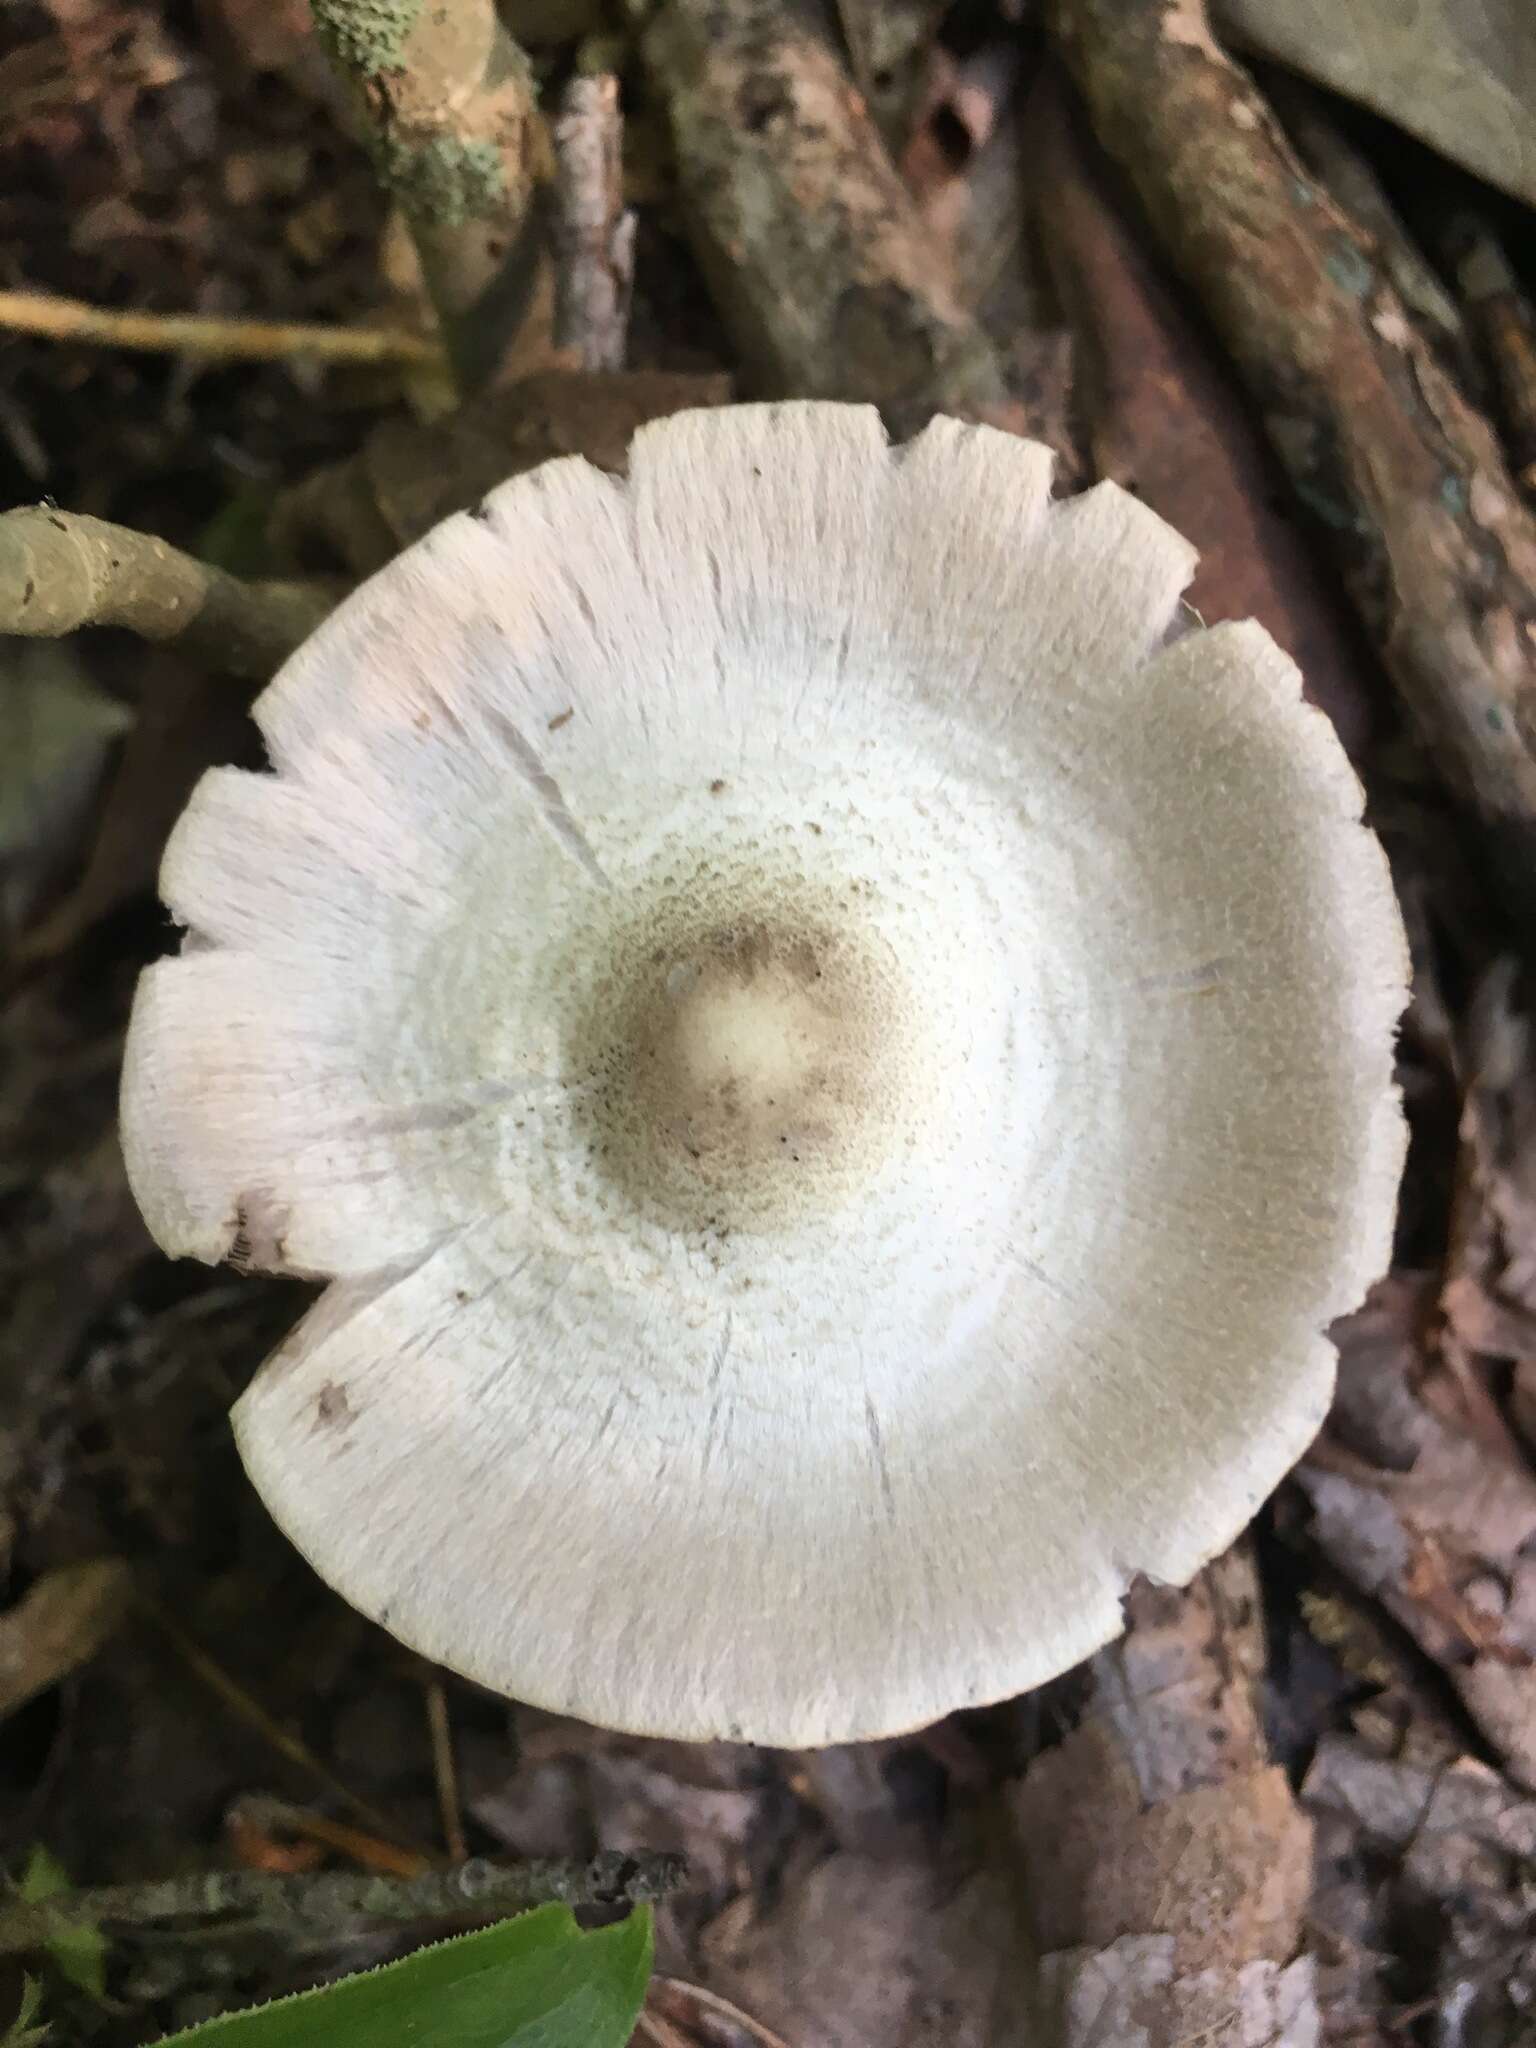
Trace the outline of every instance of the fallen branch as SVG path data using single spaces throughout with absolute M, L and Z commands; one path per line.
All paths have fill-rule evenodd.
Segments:
M 162 1881 L 87 1888 L 37 1904 L 16 1901 L 0 1904 L 0 1955 L 29 1950 L 79 1926 L 108 1927 L 117 1935 L 156 1931 L 182 1923 L 233 1922 L 330 1936 L 361 1923 L 406 1922 L 466 1914 L 510 1914 L 551 1902 L 604 1907 L 653 1900 L 678 1888 L 687 1873 L 683 1857 L 669 1853 L 628 1855 L 610 1851 L 585 1862 L 535 1860 L 506 1864 L 475 1858 L 454 1867 L 405 1878 L 342 1871 L 298 1874 L 240 1871 L 210 1871 Z
M 421 0 L 311 0 L 316 28 L 353 95 L 381 183 L 408 218 L 459 385 L 468 391 L 489 380 L 500 364 L 510 339 L 536 316 L 548 281 L 535 187 L 547 169 L 547 148 L 528 61 L 499 23 L 493 0 L 455 0 L 453 5 L 427 5 Z
M 1254 86 L 1217 48 L 1201 0 L 1053 0 L 1055 29 L 1084 88 L 1101 138 L 1127 167 L 1162 239 L 1200 294 L 1217 331 L 1251 387 L 1299 498 L 1332 531 L 1351 595 L 1438 764 L 1483 821 L 1503 901 L 1529 930 L 1536 915 L 1536 523 L 1518 498 L 1492 431 L 1443 373 L 1407 316 L 1376 249 L 1307 177 Z
M 220 360 L 278 360 L 300 357 L 328 363 L 434 365 L 443 359 L 439 343 L 398 330 L 103 309 L 81 301 L 34 292 L 0 291 L 0 328 L 54 339 L 152 353 L 186 352 Z
M 644 48 L 652 79 L 669 112 L 684 199 L 699 260 L 739 349 L 766 388 L 779 393 L 875 402 L 898 434 L 913 431 L 938 410 L 1028 431 L 1030 422 L 989 339 L 955 294 L 948 272 L 836 52 L 810 19 L 767 0 L 743 0 L 725 9 L 708 0 L 668 0 L 646 33 Z
M 634 266 L 635 215 L 623 207 L 622 120 L 616 76 L 577 76 L 567 88 L 554 135 L 556 153 L 555 280 L 555 341 L 557 349 L 571 352 L 576 367 L 590 371 L 617 371 L 624 367 Z
M 155 642 L 175 642 L 195 658 L 233 674 L 257 680 L 267 678 L 333 607 L 338 593 L 332 586 L 300 581 L 244 581 L 181 552 L 160 539 L 95 518 L 38 506 L 0 514 L 0 634 L 53 638 L 87 626 L 119 626 Z
M 1447 357 L 1460 368 L 1466 352 L 1463 324 L 1457 307 L 1404 222 L 1368 160 L 1331 117 L 1322 94 L 1297 77 L 1279 72 L 1267 85 L 1286 132 L 1309 169 L 1324 183 L 1335 202 L 1375 244 L 1386 272 L 1406 305 L 1437 338 Z

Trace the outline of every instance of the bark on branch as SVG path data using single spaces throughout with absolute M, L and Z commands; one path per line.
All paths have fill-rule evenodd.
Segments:
M 268 677 L 334 606 L 339 590 L 316 581 L 244 581 L 187 555 L 159 539 L 101 520 L 41 506 L 17 509 L 0 516 L 0 634 L 55 638 L 85 626 L 119 626 L 157 642 L 176 642 L 197 659 L 236 675 L 259 680 Z
M 1536 930 L 1536 524 L 1515 491 L 1493 432 L 1442 372 L 1406 314 L 1378 251 L 1307 177 L 1254 85 L 1216 46 L 1202 0 L 1054 0 L 1053 21 L 1106 146 L 1126 165 L 1160 236 L 1194 287 L 1253 392 L 1300 499 L 1333 532 L 1352 597 L 1443 772 L 1483 821 L 1504 900 L 1529 934 Z
M 618 78 L 612 75 L 574 78 L 566 89 L 556 130 L 556 296 L 555 341 L 558 349 L 572 351 L 576 367 L 588 371 L 618 371 L 624 367 L 633 276 L 636 217 L 623 204 L 622 131 Z
M 352 92 L 381 182 L 408 216 L 460 388 L 472 390 L 492 375 L 509 340 L 530 315 L 548 278 L 535 187 L 548 170 L 548 150 L 528 61 L 500 23 L 492 0 L 311 0 L 317 30 Z
M 294 1875 L 244 1871 L 214 1871 L 164 1881 L 87 1889 L 39 1904 L 17 1901 L 0 1906 L 0 1955 L 39 1946 L 78 1925 L 108 1926 L 116 1933 L 148 1932 L 181 1922 L 243 1922 L 310 1935 L 332 1935 L 356 1923 L 403 1922 L 465 1914 L 511 1914 L 548 1902 L 610 1906 L 658 1899 L 679 1886 L 686 1875 L 685 1858 L 668 1852 L 627 1855 L 607 1851 L 586 1863 L 540 1860 L 510 1863 L 473 1859 L 446 1870 L 406 1878 L 342 1871 Z
M 1027 431 L 1029 422 L 986 335 L 958 301 L 914 202 L 894 169 L 862 101 L 819 25 L 802 8 L 775 0 L 738 0 L 726 9 L 709 0 L 668 0 L 646 35 L 645 52 L 653 79 L 668 108 L 696 250 L 733 338 L 764 386 L 775 393 L 874 401 L 897 433 L 913 431 L 938 410 Z

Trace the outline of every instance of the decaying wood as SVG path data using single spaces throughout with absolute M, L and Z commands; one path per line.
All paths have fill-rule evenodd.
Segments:
M 571 354 L 576 367 L 590 371 L 617 371 L 624 366 L 634 267 L 635 215 L 623 206 L 622 125 L 618 77 L 606 74 L 574 78 L 567 88 L 555 130 L 555 345 Z
M 443 421 L 426 424 L 402 417 L 388 419 L 375 429 L 355 456 L 312 475 L 283 496 L 273 517 L 272 538 L 282 554 L 297 561 L 341 564 L 358 575 L 370 574 L 451 512 L 471 506 L 500 482 L 557 456 L 580 455 L 615 474 L 624 471 L 632 435 L 646 421 L 685 409 L 722 404 L 731 396 L 726 377 L 649 371 L 594 373 L 551 369 L 471 401 Z
M 1250 1553 L 1242 1545 L 1205 1570 L 1188 1591 L 1136 1586 L 1127 1600 L 1127 1634 L 1087 1666 L 1089 1697 L 1082 1725 L 1032 1764 L 1012 1800 L 1041 1960 L 1043 1998 L 1061 2048 L 1135 2040 L 1165 2048 L 1189 2039 L 1229 2048 L 1260 2041 L 1275 2048 L 1311 2048 L 1318 2027 L 1310 1959 L 1298 1955 L 1311 1875 L 1311 1829 L 1292 1798 L 1283 1771 L 1269 1763 L 1255 1695 L 1264 1653 L 1257 1578 Z
M 1324 183 L 1333 199 L 1376 246 L 1386 272 L 1405 303 L 1453 358 L 1459 358 L 1465 346 L 1462 320 L 1455 303 L 1401 217 L 1367 157 L 1345 135 L 1328 111 L 1322 95 L 1295 78 L 1280 73 L 1268 82 L 1273 102 L 1287 133 L 1309 169 Z
M 422 5 L 419 0 L 312 0 L 317 31 L 351 90 L 381 182 L 407 214 L 460 386 L 471 391 L 498 368 L 510 337 L 547 311 L 549 276 L 535 191 L 549 169 L 549 149 L 527 60 L 500 23 L 493 0 L 456 0 L 453 6 Z
M 1327 1431 L 1298 1472 L 1316 1542 L 1340 1574 L 1375 1600 L 1444 1671 L 1482 1735 L 1518 1784 L 1536 1790 L 1536 1476 L 1499 1410 L 1478 1378 L 1452 1369 L 1437 1357 L 1432 1340 L 1438 1285 L 1435 1276 L 1396 1273 L 1379 1284 L 1363 1308 L 1334 1327 L 1340 1354 L 1339 1392 Z
M 94 518 L 38 505 L 0 514 L 0 633 L 52 638 L 91 625 L 121 626 L 151 641 L 174 642 L 195 659 L 238 676 L 265 679 L 318 624 L 334 604 L 337 591 L 323 584 L 295 581 L 244 581 L 181 552 L 160 539 Z
M 1253 84 L 1216 46 L 1201 0 L 1056 0 L 1053 19 L 1106 144 L 1127 167 L 1160 235 L 1201 296 L 1217 330 L 1248 382 L 1300 498 L 1335 536 L 1350 591 L 1438 765 L 1482 819 L 1504 899 L 1528 931 L 1536 910 L 1536 523 L 1520 500 L 1491 429 L 1450 382 L 1407 316 L 1374 244 L 1308 178 Z
M 682 191 L 699 260 L 743 358 L 768 393 L 875 402 L 898 434 L 910 433 L 939 411 L 1028 431 L 1030 423 L 992 343 L 958 299 L 857 90 L 810 10 L 773 0 L 744 0 L 726 9 L 713 0 L 667 0 L 644 37 L 651 78 L 670 115 Z
M 1517 476 L 1524 490 L 1536 493 L 1536 312 L 1491 227 L 1474 214 L 1460 213 L 1447 222 L 1443 242 L 1468 309 L 1468 315 L 1495 386 Z
M 1072 316 L 1078 359 L 1077 395 L 1095 473 L 1133 491 L 1198 547 L 1201 561 L 1186 598 L 1204 622 L 1256 617 L 1298 662 L 1307 696 L 1326 712 L 1351 756 L 1359 757 L 1381 719 L 1348 611 L 1278 504 L 1273 459 L 1227 369 L 1176 297 L 1126 218 L 1099 153 L 1055 66 L 1032 100 L 1030 131 L 1036 175 L 1051 201 L 1040 209 L 1040 230 L 1059 295 Z

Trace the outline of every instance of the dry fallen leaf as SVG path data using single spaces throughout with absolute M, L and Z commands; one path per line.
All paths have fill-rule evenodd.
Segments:
M 1376 1286 L 1362 1309 L 1333 1327 L 1340 1354 L 1339 1392 L 1326 1434 L 1296 1475 L 1311 1505 L 1314 1538 L 1337 1570 L 1381 1605 L 1444 1670 L 1482 1731 L 1517 1782 L 1536 1788 L 1536 1477 L 1479 1379 L 1453 1369 L 1437 1352 L 1431 1327 L 1436 1295 L 1435 1277 L 1398 1272 Z
M 76 840 L 114 740 L 133 722 L 132 711 L 95 686 L 72 642 L 0 640 L 0 937 L 19 927 L 76 850 Z
M 121 1559 L 107 1558 L 57 1568 L 40 1578 L 15 1606 L 0 1615 L 0 1716 L 10 1714 L 90 1661 L 119 1624 L 125 1608 L 130 1577 L 128 1566 Z
M 1387 0 L 1354 0 L 1346 7 L 1333 0 L 1214 0 L 1218 27 L 1240 45 L 1295 67 L 1338 93 L 1385 115 L 1483 177 L 1536 204 L 1536 97 L 1528 88 L 1536 72 L 1536 13 L 1518 0 Z

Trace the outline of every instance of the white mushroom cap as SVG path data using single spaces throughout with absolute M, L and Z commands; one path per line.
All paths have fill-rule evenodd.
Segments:
M 1321 1424 L 1334 1376 L 1326 1329 L 1386 1264 L 1404 1131 L 1390 1069 L 1407 965 L 1400 920 L 1353 772 L 1290 662 L 1253 623 L 1167 638 L 1193 552 L 1165 523 L 1111 484 L 1052 505 L 1044 448 L 945 420 L 892 451 L 872 409 L 799 403 L 685 414 L 641 431 L 626 483 L 572 459 L 548 463 L 443 524 L 355 594 L 290 661 L 256 707 L 276 773 L 211 772 L 171 840 L 162 888 L 188 942 L 142 980 L 126 1063 L 124 1137 L 135 1192 L 166 1250 L 333 1279 L 235 1411 L 244 1461 L 275 1516 L 326 1579 L 409 1644 L 499 1691 L 625 1730 L 803 1745 L 892 1733 L 1044 1681 L 1110 1639 L 1132 1574 L 1180 1583 L 1238 1532 Z

